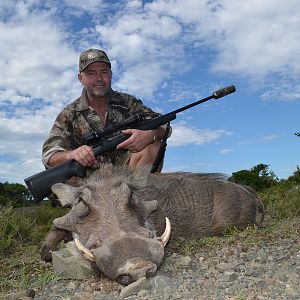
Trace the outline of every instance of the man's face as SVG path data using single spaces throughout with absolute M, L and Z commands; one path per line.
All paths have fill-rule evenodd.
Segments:
M 85 70 L 78 74 L 78 79 L 84 86 L 87 91 L 88 95 L 97 99 L 100 99 L 105 96 L 111 87 L 112 72 L 108 64 L 101 62 L 95 62 L 88 66 Z

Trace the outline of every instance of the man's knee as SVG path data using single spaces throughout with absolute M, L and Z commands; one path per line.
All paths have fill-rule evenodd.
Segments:
M 145 151 L 148 151 L 149 155 L 150 156 L 154 159 L 155 159 L 159 151 L 161 145 L 161 141 L 158 141 L 154 143 L 147 146 L 145 149 L 148 149 Z
M 141 151 L 135 154 L 139 155 L 146 160 L 150 162 L 154 162 L 155 158 L 156 159 L 161 143 L 159 140 L 158 142 L 151 144 L 147 146 Z
M 159 140 L 157 143 L 151 144 L 146 147 L 141 151 L 136 153 L 132 153 L 129 164 L 130 167 L 134 169 L 146 165 L 153 164 L 156 160 L 161 143 Z

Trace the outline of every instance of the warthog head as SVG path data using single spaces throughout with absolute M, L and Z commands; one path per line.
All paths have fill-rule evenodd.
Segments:
M 54 220 L 54 226 L 70 231 L 76 236 L 75 241 L 80 251 L 89 259 L 93 260 L 104 274 L 111 279 L 126 285 L 144 276 L 149 277 L 154 276 L 164 256 L 164 247 L 170 236 L 170 227 L 159 239 L 154 229 L 148 221 L 149 216 L 157 207 L 157 201 L 143 201 L 135 196 L 136 189 L 146 186 L 148 173 L 143 171 L 133 173 L 132 176 L 115 177 L 108 174 L 105 180 L 87 180 L 80 188 L 60 183 L 53 185 L 52 189 L 63 206 L 69 205 L 72 207 L 69 213 L 62 217 Z

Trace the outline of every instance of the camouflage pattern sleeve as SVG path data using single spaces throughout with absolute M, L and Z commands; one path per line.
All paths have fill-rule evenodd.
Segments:
M 64 109 L 57 117 L 51 129 L 48 139 L 44 142 L 42 152 L 42 160 L 43 164 L 47 167 L 48 166 L 48 162 L 50 158 L 53 154 L 57 152 L 66 150 L 71 148 L 72 140 L 72 133 L 69 126 L 68 115 Z
M 162 114 L 153 111 L 153 110 L 148 107 L 144 105 L 142 101 L 133 97 L 130 101 L 130 103 L 129 107 L 130 107 L 132 111 L 131 113 L 133 114 L 139 112 L 143 112 L 147 114 L 147 119 L 151 119 L 159 116 Z M 160 135 L 164 134 L 163 132 L 167 129 L 168 126 L 168 133 L 167 138 L 169 138 L 171 136 L 172 132 L 172 127 L 169 125 L 165 124 L 163 125 L 162 125 L 158 128 L 153 130 L 156 137 L 159 136 L 160 136 L 160 138 L 164 137 Z M 160 134 L 159 133 L 160 129 L 159 128 L 163 129 L 164 131 Z
M 156 117 L 160 115 L 160 114 L 155 112 L 151 109 L 149 107 L 145 106 L 141 100 L 134 98 L 133 97 L 130 101 L 130 105 L 129 106 L 131 109 L 131 114 L 133 114 L 137 112 L 143 112 L 148 114 L 150 118 Z
M 152 118 L 160 115 L 145 105 L 144 105 L 142 101 L 131 95 L 126 93 L 111 91 L 110 95 L 112 108 L 113 107 L 121 113 L 123 109 L 123 114 L 127 116 L 127 117 L 134 114 L 143 112 L 149 114 L 149 118 Z

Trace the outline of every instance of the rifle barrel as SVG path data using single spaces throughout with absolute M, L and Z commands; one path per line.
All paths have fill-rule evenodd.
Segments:
M 236 91 L 236 89 L 234 85 L 232 85 L 216 91 L 210 96 L 203 99 L 187 105 L 183 107 L 178 109 L 171 112 L 172 113 L 176 114 L 183 111 L 200 104 L 212 99 L 218 99 L 232 93 Z

